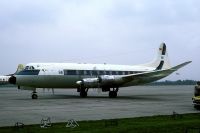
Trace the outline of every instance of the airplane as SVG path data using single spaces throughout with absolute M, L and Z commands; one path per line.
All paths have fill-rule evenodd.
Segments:
M 0 75 L 0 85 L 4 85 L 11 84 L 9 82 L 9 78 L 14 75 L 14 74 L 19 72 L 23 70 L 24 68 L 25 67 L 21 64 L 19 64 L 16 72 L 13 74 L 4 75 Z
M 168 56 L 166 44 L 161 42 L 160 48 L 159 46 L 157 57 L 150 63 L 133 66 L 131 65 L 121 65 L 99 64 L 72 63 L 31 63 L 27 64 L 23 70 L 18 71 L 12 75 L 9 79 L 9 83 L 17 85 L 19 89 L 32 90 L 32 99 L 37 99 L 38 97 L 36 90 L 36 88 L 55 88 L 53 89 L 60 88 L 75 88 L 80 93 L 80 97 L 87 97 L 87 93 L 90 88 L 98 88 L 102 90 L 102 92 L 109 92 L 109 98 L 116 98 L 119 88 L 131 86 L 140 85 L 156 81 L 161 79 L 169 75 L 188 64 L 192 61 L 185 62 L 181 64 L 174 67 L 171 67 Z
M 9 78 L 12 76 L 8 76 L 0 75 L 0 85 L 4 85 L 9 84 Z

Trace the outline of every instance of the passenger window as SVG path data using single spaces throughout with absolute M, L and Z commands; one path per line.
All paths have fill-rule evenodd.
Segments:
M 106 75 L 110 75 L 110 71 L 106 71 Z
M 90 70 L 86 70 L 86 75 L 91 75 L 91 71 Z
M 104 71 L 104 75 L 106 75 L 106 71 Z
M 84 74 L 85 75 L 87 75 L 87 71 L 85 69 Z
M 79 75 L 84 75 L 84 70 L 79 70 L 78 74 L 79 72 Z
M 119 71 L 118 74 L 121 75 L 122 75 L 122 71 Z
M 79 72 L 81 71 L 77 70 L 76 71 L 76 75 L 79 75 Z
M 96 71 L 96 75 L 99 75 L 99 71 Z
M 67 73 L 67 75 L 76 75 L 76 70 L 68 70 Z
M 104 75 L 104 71 L 99 71 L 100 76 L 101 75 Z
M 112 71 L 112 75 L 116 75 L 116 72 L 114 71 Z
M 67 70 L 64 70 L 64 75 L 67 75 Z
M 135 72 L 131 71 L 130 70 L 130 74 L 133 74 Z
M 92 75 L 98 75 L 98 72 L 94 70 L 92 71 Z

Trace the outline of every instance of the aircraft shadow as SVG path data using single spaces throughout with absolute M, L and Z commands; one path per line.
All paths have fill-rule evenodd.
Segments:
M 148 101 L 166 101 L 165 96 L 162 97 L 162 95 L 135 95 L 123 96 L 119 96 L 116 98 L 110 98 L 107 96 L 89 96 L 85 98 L 80 98 L 80 96 L 78 95 L 60 95 L 62 94 L 58 95 L 58 94 L 56 95 L 49 95 L 41 96 L 39 95 L 37 100 L 43 100 L 64 99 L 78 99 L 95 100 L 93 99 L 98 100 L 98 99 L 105 100 L 127 100 Z M 17 99 L 20 100 L 27 100 L 27 98 L 20 98 L 22 99 Z M 32 100 L 31 98 L 28 100 Z

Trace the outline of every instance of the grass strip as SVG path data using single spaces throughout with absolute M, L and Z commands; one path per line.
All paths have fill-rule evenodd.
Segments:
M 53 122 L 52 127 L 46 128 L 40 128 L 40 125 L 25 125 L 25 126 L 21 128 L 14 127 L 0 127 L 0 133 L 193 133 L 200 132 L 200 113 L 197 113 L 193 114 L 181 114 L 162 116 L 156 116 L 144 117 L 132 118 L 116 119 L 108 120 L 86 121 L 78 121 L 79 126 L 75 128 L 66 128 L 66 123 L 54 123 Z

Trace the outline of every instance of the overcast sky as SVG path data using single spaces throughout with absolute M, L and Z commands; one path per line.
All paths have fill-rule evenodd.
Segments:
M 120 64 L 134 65 L 135 64 L 142 64 L 151 61 L 156 55 L 157 50 L 161 42 L 166 42 L 169 55 L 172 65 L 176 65 L 185 61 L 191 60 L 193 62 L 179 71 L 180 75 L 174 74 L 165 79 L 175 80 L 180 79 L 189 79 L 200 80 L 200 58 L 200 0 L 194 0 L 119 0 L 48 0 L 0 0 L 0 44 L 1 74 L 7 74 L 15 72 L 18 64 L 26 64 L 32 62 L 76 62 L 97 63 Z

